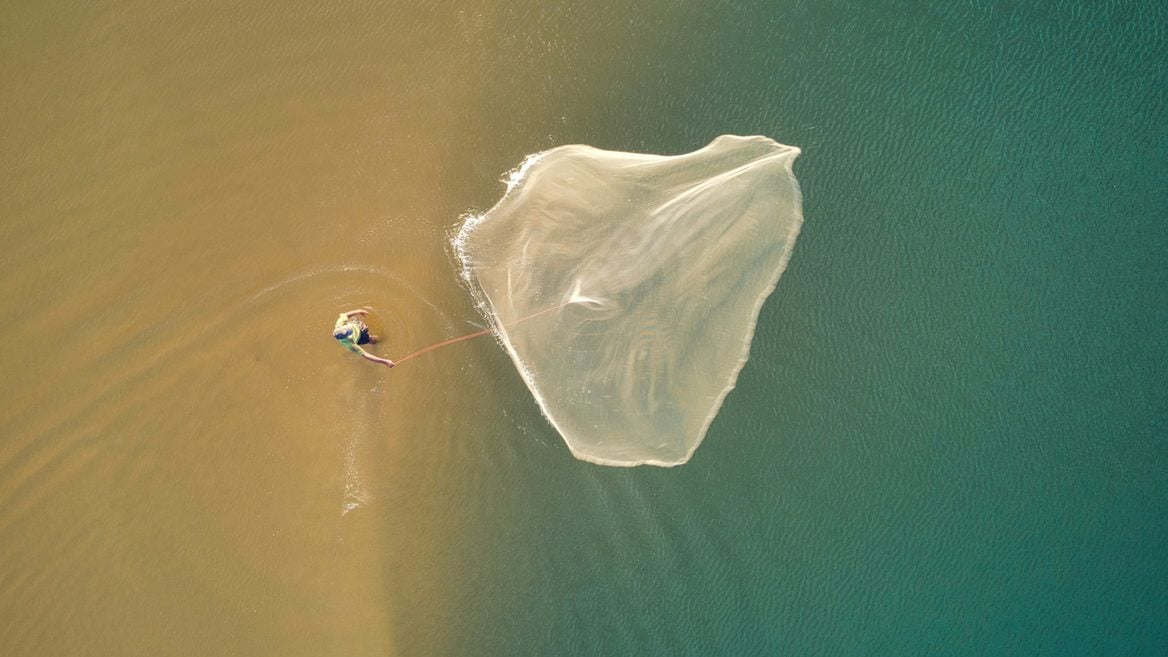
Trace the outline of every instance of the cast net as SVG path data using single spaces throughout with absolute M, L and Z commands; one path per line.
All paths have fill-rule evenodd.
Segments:
M 541 409 L 577 458 L 608 465 L 676 465 L 686 462 L 700 444 L 747 359 L 759 311 L 784 270 L 802 222 L 801 193 L 791 165 L 801 150 L 763 137 L 721 136 L 700 150 L 685 155 L 665 156 L 605 151 L 581 145 L 559 147 L 528 157 L 510 178 L 505 196 L 485 214 L 467 217 L 453 243 L 466 281 Z

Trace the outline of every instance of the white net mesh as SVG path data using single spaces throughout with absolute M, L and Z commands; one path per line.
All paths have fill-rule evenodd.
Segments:
M 560 147 L 529 157 L 512 176 L 505 197 L 485 215 L 467 218 L 454 243 L 467 278 L 540 407 L 578 458 L 607 465 L 674 465 L 686 462 L 700 443 L 747 358 L 759 309 L 783 272 L 802 222 L 801 193 L 791 167 L 800 150 L 763 137 L 721 136 L 699 151 L 675 157 L 604 151 L 580 145 Z

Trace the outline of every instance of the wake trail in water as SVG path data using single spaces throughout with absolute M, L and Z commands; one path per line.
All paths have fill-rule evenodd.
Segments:
M 365 506 L 372 500 L 372 495 L 368 492 L 362 470 L 362 453 L 365 442 L 364 438 L 374 426 L 378 426 L 382 411 L 379 402 L 376 417 L 374 417 L 370 394 L 355 394 L 360 407 L 358 415 L 361 419 L 358 427 L 347 435 L 343 447 L 342 465 L 343 469 L 343 494 L 341 508 L 342 517 L 355 509 Z M 379 401 L 382 395 L 378 395 Z

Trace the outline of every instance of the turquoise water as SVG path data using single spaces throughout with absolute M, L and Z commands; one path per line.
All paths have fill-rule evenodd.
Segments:
M 1165 456 L 1168 248 L 1168 11 L 1162 3 L 756 3 L 702 3 L 611 19 L 603 7 L 571 12 L 552 6 L 514 18 L 530 28 L 515 44 L 513 76 L 482 101 L 525 153 L 559 142 L 668 153 L 692 150 L 719 133 L 764 134 L 805 149 L 795 169 L 804 189 L 806 222 L 789 269 L 762 312 L 751 359 L 692 463 L 677 469 L 607 470 L 571 460 L 500 356 L 488 376 L 513 387 L 515 417 L 473 439 L 497 443 L 477 478 L 457 484 L 464 504 L 452 571 L 459 594 L 451 654 L 828 655 L 1168 655 L 1168 481 Z M 570 76 L 543 79 L 548 70 L 611 58 L 605 92 L 583 104 Z M 526 125 L 520 88 L 539 90 L 537 102 L 561 123 Z

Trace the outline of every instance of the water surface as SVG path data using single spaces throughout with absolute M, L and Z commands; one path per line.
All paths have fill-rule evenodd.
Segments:
M 29 3 L 0 9 L 0 364 L 0 643 L 13 655 L 1021 654 L 1165 654 L 1168 487 L 1165 481 L 1168 153 L 1168 17 L 1160 3 L 719 3 L 644 3 L 272 5 Z M 463 342 L 388 371 L 350 357 L 328 337 L 336 312 L 371 304 L 394 356 L 480 326 L 445 245 L 462 212 L 487 209 L 503 191 L 498 179 L 528 153 L 567 143 L 667 154 L 691 151 L 721 133 L 762 134 L 799 147 L 806 222 L 787 274 L 763 309 L 750 360 L 692 462 L 678 469 L 610 469 L 575 461 L 539 412 L 504 353 L 489 339 Z

